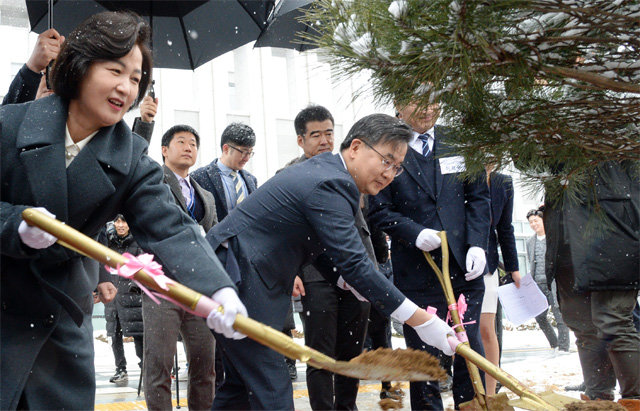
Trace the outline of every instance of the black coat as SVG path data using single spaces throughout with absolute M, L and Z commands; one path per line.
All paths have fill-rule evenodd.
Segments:
M 493 172 L 490 177 L 491 181 L 490 189 L 491 207 L 491 227 L 487 252 L 487 265 L 490 273 L 494 273 L 498 266 L 499 261 L 498 248 L 498 243 L 502 254 L 506 271 L 509 272 L 519 271 L 519 266 L 513 226 L 512 221 L 514 194 L 513 183 L 511 177 L 507 175 Z
M 575 280 L 573 288 L 577 291 L 640 289 L 640 182 L 637 164 L 629 161 L 624 163 L 608 162 L 593 170 L 592 174 L 595 184 L 595 194 L 598 204 L 606 217 L 605 221 L 598 222 L 591 197 L 593 193 L 589 192 L 576 201 L 567 200 L 557 203 L 549 198 L 545 203 L 544 221 L 547 241 L 546 268 L 547 280 L 549 284 L 557 274 L 563 262 L 556 260 L 561 248 L 569 247 Z
M 31 367 L 54 330 L 78 327 L 87 316 L 86 299 L 91 310 L 91 296 L 98 283 L 98 266 L 57 244 L 42 250 L 34 250 L 22 243 L 17 233 L 23 210 L 28 207 L 44 207 L 68 225 L 95 239 L 101 227 L 117 213 L 123 213 L 136 240 L 143 249 L 154 254 L 168 276 L 206 295 L 211 295 L 220 288 L 233 285 L 197 226 L 174 202 L 169 188 L 162 182 L 163 175 L 161 167 L 147 155 L 148 145 L 141 137 L 134 135 L 124 121 L 101 129 L 66 169 L 64 142 L 68 103 L 58 96 L 54 95 L 24 104 L 11 104 L 0 107 L 0 167 L 1 171 L 0 216 L 1 270 L 0 367 L 1 409 L 15 408 Z M 93 349 L 90 342 L 69 341 L 67 349 L 88 351 Z M 65 391 L 62 375 L 51 389 Z M 82 365 L 85 370 L 94 368 L 92 358 Z M 67 370 L 67 378 L 74 378 L 74 370 Z M 72 316 L 62 315 L 63 309 Z
M 408 291 L 440 290 L 440 284 L 421 251 L 414 244 L 420 232 L 424 229 L 446 230 L 450 253 L 450 270 L 454 288 L 459 286 L 483 288 L 484 284 L 481 277 L 468 282 L 464 278 L 467 251 L 472 245 L 487 250 L 490 222 L 490 197 L 485 175 L 469 180 L 463 180 L 458 173 L 443 173 L 440 164 L 442 159 L 455 156 L 455 150 L 446 143 L 446 129 L 436 125 L 435 130 L 434 154 L 436 159 L 435 175 L 423 173 L 418 161 L 423 156 L 410 147 L 407 151 L 403 165 L 406 171 L 394 179 L 389 186 L 369 200 L 369 222 L 391 236 L 391 255 L 393 260 L 394 280 L 397 287 L 403 292 Z M 440 265 L 440 252 L 433 253 L 437 265 Z
M 116 332 L 116 318 L 119 319 L 121 328 L 124 336 L 143 336 L 142 300 L 140 288 L 131 280 L 115 275 L 108 273 L 109 279 L 117 288 L 117 293 L 115 298 L 112 302 L 105 304 L 105 318 L 107 322 L 107 331 L 108 335 L 113 337 Z M 136 256 L 142 253 L 142 249 L 138 245 L 130 233 L 124 237 L 114 235 L 108 241 L 107 247 L 121 254 L 126 252 Z M 101 265 L 101 270 L 107 270 Z

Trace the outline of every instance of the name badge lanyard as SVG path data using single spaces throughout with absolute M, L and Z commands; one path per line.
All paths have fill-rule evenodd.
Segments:
M 196 218 L 194 213 L 195 211 L 195 199 L 194 190 L 192 186 L 190 186 L 190 205 L 187 206 L 188 211 L 190 215 L 194 221 L 198 222 Z

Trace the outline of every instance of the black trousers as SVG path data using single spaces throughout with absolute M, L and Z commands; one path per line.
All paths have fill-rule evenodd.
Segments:
M 471 348 L 483 356 L 484 352 L 479 331 L 479 320 L 484 293 L 484 289 L 470 288 L 453 289 L 457 300 L 460 293 L 464 293 L 468 306 L 463 322 L 475 321 L 477 322 L 465 326 Z M 439 384 L 436 380 L 427 382 L 410 382 L 410 388 L 411 410 L 443 410 L 443 405 L 439 390 Z M 464 358 L 456 354 L 453 364 L 453 398 L 456 409 L 462 403 L 472 400 L 475 394 Z M 435 307 L 440 318 L 445 319 L 448 310 L 446 300 L 441 290 L 433 290 L 432 295 L 424 292 L 405 292 L 406 296 L 420 307 L 425 309 L 429 306 Z M 413 328 L 405 324 L 403 328 L 407 347 L 426 351 L 437 358 L 440 352 L 437 348 L 425 344 L 418 336 Z M 480 371 L 481 376 L 484 385 L 484 373 Z
M 116 371 L 126 371 L 127 367 L 127 363 L 124 350 L 123 341 L 123 331 L 121 327 L 119 316 L 116 315 L 115 319 L 116 323 L 116 329 L 115 334 L 112 339 L 112 349 L 114 356 L 116 368 Z M 134 341 L 136 354 L 140 360 L 139 365 L 142 366 L 143 352 L 143 335 L 134 336 Z
M 378 348 L 392 348 L 391 341 L 391 324 L 390 317 L 382 313 L 375 308 L 371 308 L 369 316 L 369 320 L 364 348 L 368 350 L 374 350 Z M 389 390 L 391 387 L 391 381 L 382 381 L 381 384 L 383 390 Z
M 348 361 L 362 352 L 369 314 L 370 303 L 357 300 L 350 291 L 345 291 L 325 281 L 303 283 L 306 295 L 301 298 L 305 314 L 305 341 L 307 345 L 337 360 Z M 306 372 L 307 385 L 311 408 L 315 410 L 351 410 L 356 409 L 356 400 L 359 384 L 359 380 L 338 375 L 308 366 Z

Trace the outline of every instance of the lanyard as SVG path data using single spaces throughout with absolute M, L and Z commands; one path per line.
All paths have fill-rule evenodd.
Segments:
M 190 205 L 187 205 L 187 209 L 190 215 L 194 221 L 198 222 L 196 218 L 194 213 L 195 211 L 195 198 L 193 186 L 189 185 L 190 191 Z

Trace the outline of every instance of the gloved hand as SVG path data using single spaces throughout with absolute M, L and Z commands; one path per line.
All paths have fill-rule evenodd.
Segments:
M 447 339 L 448 336 L 455 336 L 454 330 L 449 326 L 445 322 L 435 315 L 431 319 L 421 325 L 413 327 L 421 340 L 427 344 L 437 348 L 445 354 L 451 356 L 456 352 L 451 347 Z
M 484 269 L 486 265 L 486 256 L 485 252 L 482 248 L 475 246 L 469 247 L 466 257 L 466 268 L 468 272 L 465 275 L 466 281 L 470 281 L 478 277 L 483 274 Z
M 223 313 L 216 310 L 209 314 L 206 320 L 207 326 L 216 332 L 230 338 L 238 340 L 246 337 L 246 335 L 240 333 L 233 328 L 233 324 L 238 313 L 248 317 L 246 308 L 239 298 L 235 290 L 230 287 L 225 287 L 220 289 L 213 294 L 212 299 L 222 305 L 224 309 Z
M 368 300 L 359 293 L 347 283 L 344 280 L 342 276 L 339 276 L 338 280 L 336 285 L 340 288 L 344 290 L 351 291 L 352 294 L 360 301 L 364 302 L 368 302 Z
M 437 235 L 438 231 L 433 229 L 425 228 L 419 234 L 417 238 L 415 243 L 417 248 L 427 252 L 437 249 L 441 246 L 441 238 Z
M 23 219 L 18 228 L 18 233 L 23 243 L 34 249 L 42 249 L 47 248 L 54 244 L 57 240 L 56 237 L 44 231 L 37 227 L 29 225 Z M 43 207 L 36 207 L 34 209 L 39 211 L 50 217 L 55 218 L 55 216 Z

